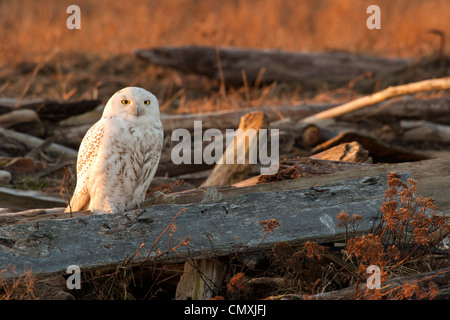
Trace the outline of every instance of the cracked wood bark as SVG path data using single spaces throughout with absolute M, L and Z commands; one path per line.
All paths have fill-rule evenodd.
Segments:
M 289 52 L 277 50 L 254 50 L 230 47 L 226 48 L 221 48 L 194 46 L 184 46 L 180 47 L 166 47 L 135 50 L 135 55 L 153 64 L 171 67 L 190 72 L 198 73 L 221 80 L 236 86 L 244 85 L 243 72 L 249 84 L 257 83 L 288 82 L 300 83 L 305 87 L 314 88 L 323 87 L 324 81 L 332 87 L 341 86 L 368 72 L 375 74 L 399 68 L 408 64 L 410 60 L 404 59 L 390 59 L 371 56 L 358 55 L 344 52 L 305 53 L 301 52 Z
M 227 255 L 236 251 L 249 252 L 268 249 L 278 242 L 286 241 L 296 245 L 309 240 L 320 242 L 341 240 L 345 235 L 345 229 L 336 227 L 336 216 L 343 210 L 360 214 L 364 218 L 359 231 L 369 231 L 381 205 L 387 185 L 387 174 L 373 176 L 327 184 L 308 189 L 247 193 L 225 199 L 184 205 L 156 205 L 148 208 L 117 214 L 92 215 L 61 220 L 47 220 L 0 227 L 0 270 L 9 265 L 14 265 L 19 273 L 24 271 L 24 267 L 31 268 L 32 272 L 44 274 L 64 273 L 68 265 L 76 264 L 84 271 L 102 267 L 116 267 L 122 264 L 127 255 L 131 255 L 144 244 L 133 262 L 144 262 L 149 257 L 161 263 L 182 262 L 191 259 L 204 259 Z M 281 226 L 275 232 L 268 234 L 261 244 L 265 232 L 258 222 L 276 218 Z M 189 237 L 189 248 L 182 246 L 175 251 L 168 250 L 178 244 L 175 239 L 183 239 Z M 163 232 L 181 210 L 175 222 L 177 228 L 173 236 Z M 168 251 L 158 257 L 155 250 Z M 407 173 L 402 173 L 402 180 L 411 176 Z M 149 250 L 159 238 L 152 252 Z

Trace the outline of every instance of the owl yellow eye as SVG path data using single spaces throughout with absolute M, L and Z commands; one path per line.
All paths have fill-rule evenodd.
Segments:
M 144 103 L 146 105 L 150 105 L 150 100 L 145 100 Z
M 130 103 L 130 101 L 125 99 L 120 101 L 122 102 L 121 103 L 125 105 L 131 104 Z

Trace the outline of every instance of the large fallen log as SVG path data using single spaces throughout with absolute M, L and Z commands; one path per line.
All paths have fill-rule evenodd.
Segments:
M 195 46 L 185 46 L 181 47 L 168 47 L 134 50 L 135 55 L 153 64 L 171 67 L 184 71 L 196 73 L 219 79 L 236 86 L 244 85 L 243 72 L 248 83 L 294 82 L 299 83 L 304 87 L 313 88 L 322 88 L 325 82 L 330 87 L 339 87 L 358 77 L 367 73 L 373 75 L 390 70 L 395 70 L 409 65 L 409 60 L 400 58 L 392 59 L 360 55 L 344 52 L 328 52 L 316 53 L 288 52 L 277 50 L 255 50 L 229 47 L 229 48 L 200 47 Z
M 313 188 L 318 185 L 328 184 L 348 179 L 360 178 L 371 175 L 384 174 L 391 172 L 408 171 L 417 182 L 417 193 L 425 197 L 430 197 L 434 198 L 439 209 L 444 212 L 450 212 L 450 181 L 447 177 L 450 175 L 450 157 L 423 161 L 373 165 L 360 163 L 348 163 L 348 165 L 358 166 L 352 169 L 347 167 L 345 170 L 337 170 L 333 165 L 329 164 L 329 170 L 334 170 L 326 174 L 318 175 L 311 175 L 297 179 L 293 179 L 261 184 L 245 184 L 245 181 L 235 184 L 235 188 L 226 187 L 220 188 L 214 188 L 217 199 L 224 199 L 245 193 L 254 192 L 261 192 L 283 190 L 290 190 L 300 188 Z M 175 204 L 185 204 L 189 203 L 200 202 L 210 190 L 203 188 L 167 195 L 158 199 L 148 199 L 143 205 L 170 203 Z M 315 161 L 324 161 L 326 160 L 308 159 Z
M 369 108 L 364 108 L 356 110 L 338 117 L 340 121 L 356 122 L 357 121 L 364 121 L 368 119 L 375 120 L 386 123 L 387 122 L 398 122 L 399 119 L 404 120 L 423 120 L 440 123 L 450 124 L 450 97 L 444 97 L 425 99 L 421 99 L 410 95 L 394 98 L 374 105 Z
M 124 263 L 128 254 L 137 263 L 150 261 L 162 263 L 182 262 L 191 259 L 201 259 L 222 256 L 238 252 L 251 252 L 268 249 L 278 242 L 285 241 L 294 244 L 300 244 L 308 240 L 319 242 L 327 242 L 341 240 L 345 238 L 345 228 L 336 227 L 338 214 L 343 210 L 360 214 L 363 218 L 359 230 L 366 233 L 370 230 L 382 204 L 387 186 L 387 174 L 373 176 L 325 184 L 309 189 L 244 193 L 230 198 L 210 202 L 206 201 L 188 205 L 159 205 L 124 213 L 95 215 L 55 220 L 47 220 L 0 227 L 0 270 L 14 265 L 17 273 L 22 273 L 24 268 L 43 275 L 65 272 L 69 265 L 78 265 L 83 271 L 106 267 L 116 267 Z M 279 224 L 279 229 L 267 235 L 259 222 L 275 219 Z M 165 231 L 174 223 L 177 227 L 175 233 Z M 403 172 L 402 180 L 411 176 L 407 173 Z M 182 239 L 179 244 L 175 239 Z
M 0 187 L 0 208 L 8 208 L 12 210 L 19 210 L 39 208 L 45 208 L 60 207 L 65 205 L 65 204 L 61 197 L 57 197 L 52 194 L 50 194 L 33 190 L 20 190 L 8 188 Z M 0 216 L 0 225 L 2 225 L 1 221 L 2 221 L 3 216 Z
M 94 109 L 100 104 L 101 100 L 91 100 L 69 101 L 60 102 L 58 101 L 50 101 L 42 99 L 36 99 L 25 101 L 20 101 L 17 107 L 18 100 L 14 99 L 8 99 L 2 98 L 0 101 L 0 114 L 10 112 L 14 110 L 30 109 L 36 112 L 41 120 L 54 121 L 58 121 L 69 117 L 87 112 Z
M 41 146 L 44 142 L 44 140 L 33 136 L 18 132 L 6 129 L 0 128 L 0 141 L 14 140 L 24 145 L 29 149 L 33 149 Z M 56 143 L 52 143 L 46 148 L 47 152 L 54 154 L 56 159 L 60 157 L 65 160 L 72 160 L 77 158 L 77 151 L 72 149 Z
M 400 128 L 403 129 L 403 138 L 405 141 L 434 142 L 448 144 L 450 141 L 450 126 L 434 123 L 427 121 L 416 120 L 418 121 L 410 120 L 401 120 L 400 123 Z
M 288 118 L 294 121 L 299 120 L 306 117 L 331 108 L 337 105 L 335 104 L 300 104 L 302 105 L 286 106 L 269 106 L 257 108 L 250 108 L 233 111 L 227 111 L 203 113 L 197 114 L 161 115 L 161 119 L 165 131 L 172 131 L 177 128 L 184 128 L 190 131 L 192 131 L 194 127 L 194 121 L 201 121 L 203 129 L 215 128 L 220 130 L 238 127 L 241 117 L 247 113 L 261 111 L 265 113 L 270 123 L 275 121 L 280 120 L 280 115 L 285 118 Z

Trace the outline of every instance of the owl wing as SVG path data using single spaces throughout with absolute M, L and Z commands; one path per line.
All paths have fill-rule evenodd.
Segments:
M 88 210 L 90 199 L 90 179 L 92 167 L 94 166 L 99 152 L 101 140 L 104 134 L 103 122 L 102 119 L 90 128 L 85 135 L 80 145 L 80 146 L 77 158 L 77 182 L 75 190 L 69 206 L 66 208 L 65 212 L 74 211 L 79 211 Z

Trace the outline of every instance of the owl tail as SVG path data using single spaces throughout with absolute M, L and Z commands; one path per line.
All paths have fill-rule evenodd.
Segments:
M 80 192 L 76 187 L 76 189 L 68 207 L 65 210 L 65 212 L 69 212 L 82 211 L 88 210 L 89 205 L 90 201 L 90 197 L 88 192 Z

